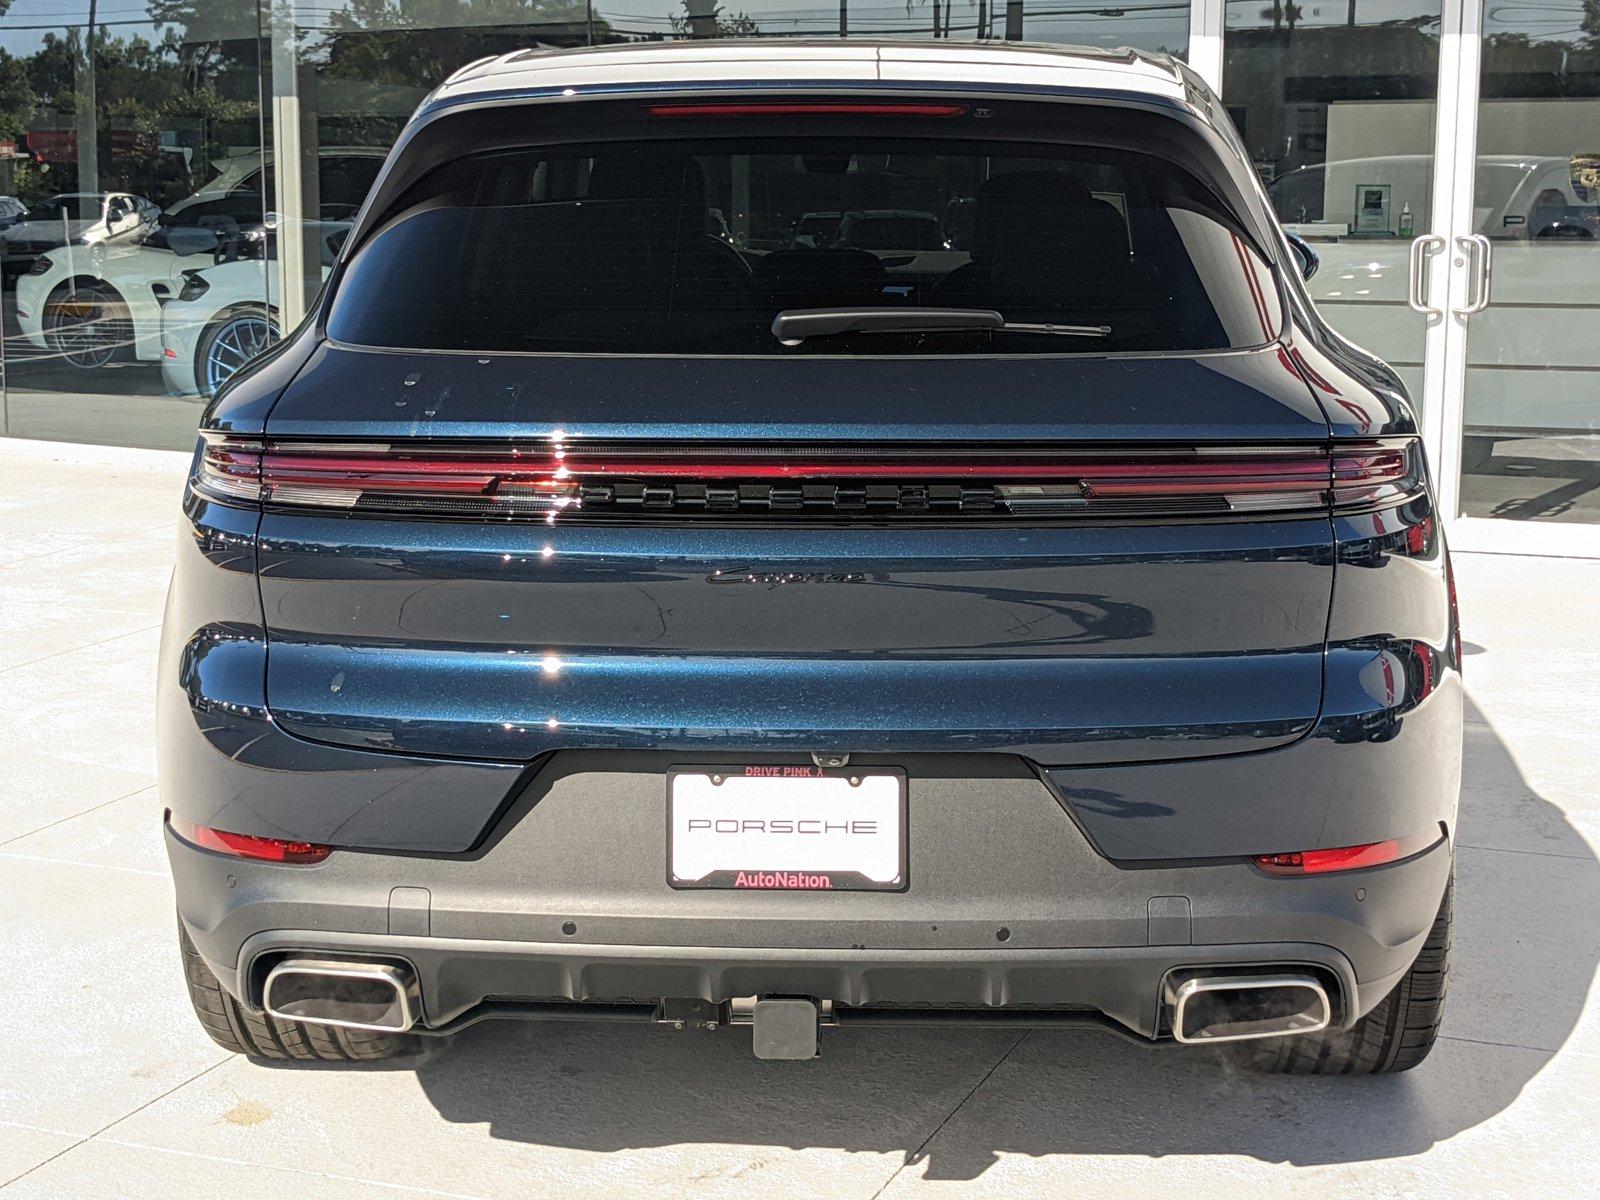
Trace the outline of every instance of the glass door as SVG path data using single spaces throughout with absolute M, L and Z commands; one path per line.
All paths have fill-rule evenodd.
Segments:
M 1392 363 L 1406 381 L 1414 402 L 1426 409 L 1425 366 L 1439 316 L 1428 314 L 1430 274 L 1444 243 L 1446 212 L 1435 203 L 1436 179 L 1449 177 L 1439 162 L 1439 128 L 1453 129 L 1440 115 L 1441 80 L 1451 81 L 1449 55 L 1459 5 L 1451 0 L 1356 0 L 1324 5 L 1228 0 L 1225 11 L 1223 98 L 1285 227 L 1314 245 L 1322 264 L 1308 285 L 1320 311 L 1342 334 Z
M 1600 4 L 1593 0 L 1552 0 L 1513 4 L 1465 2 L 1482 12 L 1478 70 L 1465 84 L 1477 84 L 1462 134 L 1473 135 L 1470 210 L 1459 206 L 1451 240 L 1452 272 L 1462 281 L 1451 293 L 1451 355 L 1463 359 L 1448 429 L 1460 428 L 1457 469 L 1446 478 L 1445 499 L 1464 517 L 1456 543 L 1586 554 L 1600 549 L 1600 97 Z

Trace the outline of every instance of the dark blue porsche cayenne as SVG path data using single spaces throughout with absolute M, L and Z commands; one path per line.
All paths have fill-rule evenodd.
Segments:
M 160 776 L 188 981 L 199 1017 L 220 1045 L 263 1058 L 370 1060 L 486 1018 L 648 1020 L 683 1029 L 747 1024 L 760 1057 L 811 1059 L 832 1026 L 924 1022 L 1096 1026 L 1145 1042 L 1228 1043 L 1263 1068 L 1304 1073 L 1390 1073 L 1422 1061 L 1441 1020 L 1463 709 L 1451 575 L 1411 409 L 1394 371 L 1332 332 L 1306 300 L 1310 250 L 1285 238 L 1217 98 L 1181 63 L 1127 51 L 836 42 L 692 45 L 514 55 L 465 68 L 426 100 L 391 155 L 310 318 L 211 403 L 194 460 L 161 660 Z

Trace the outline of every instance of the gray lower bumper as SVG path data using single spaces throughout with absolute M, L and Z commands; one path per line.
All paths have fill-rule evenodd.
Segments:
M 719 1001 L 765 995 L 817 997 L 839 1006 L 897 1008 L 907 1013 L 1004 1011 L 1019 1016 L 1070 1009 L 1102 1014 L 1145 1038 L 1159 1034 L 1161 980 L 1172 970 L 1191 967 L 1245 967 L 1291 964 L 1314 969 L 1340 998 L 1339 1017 L 1345 1019 L 1346 997 L 1360 997 L 1372 987 L 1358 984 L 1348 959 L 1330 947 L 1296 943 L 1238 946 L 988 950 L 808 950 L 792 948 L 661 947 L 512 942 L 275 931 L 256 935 L 244 946 L 236 984 L 252 1007 L 260 1006 L 260 983 L 271 963 L 290 953 L 319 952 L 329 957 L 374 956 L 405 961 L 415 970 L 423 1000 L 423 1026 L 448 1026 L 487 1004 L 510 1016 L 521 1001 L 549 1016 L 552 1004 L 653 1005 L 662 998 Z
M 484 849 L 470 854 L 422 856 L 341 851 L 311 868 L 249 862 L 198 849 L 167 834 L 181 916 L 195 944 L 228 988 L 255 1006 L 265 968 L 285 951 L 405 958 L 419 974 L 425 1024 L 446 1025 L 485 1000 L 651 1002 L 666 998 L 728 999 L 763 994 L 811 996 L 844 1005 L 1096 1010 L 1148 1036 L 1156 1033 L 1161 978 L 1178 967 L 1290 963 L 1318 967 L 1339 990 L 1338 1019 L 1347 1023 L 1377 1004 L 1415 959 L 1438 908 L 1451 866 L 1448 843 L 1402 863 L 1344 875 L 1270 878 L 1238 859 L 1122 866 L 1100 857 L 1036 776 L 1006 767 L 985 775 L 915 776 L 908 811 L 910 886 L 904 893 L 675 891 L 666 884 L 661 775 L 589 769 L 554 776 L 516 802 Z

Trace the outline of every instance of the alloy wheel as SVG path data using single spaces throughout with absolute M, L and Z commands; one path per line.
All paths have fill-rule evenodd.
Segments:
M 71 365 L 84 369 L 95 369 L 108 365 L 128 339 L 129 326 L 121 298 L 108 288 L 90 284 L 65 292 L 52 300 L 46 315 L 47 334 L 50 345 Z
M 203 364 L 207 394 L 214 394 L 239 369 L 278 340 L 278 331 L 268 317 L 261 313 L 242 313 L 229 318 L 218 327 L 208 341 Z

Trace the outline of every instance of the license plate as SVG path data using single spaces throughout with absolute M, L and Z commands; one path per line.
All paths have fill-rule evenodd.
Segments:
M 674 888 L 717 888 L 763 890 L 902 890 L 906 885 L 906 781 L 903 773 L 884 771 L 824 771 L 812 766 L 677 767 L 668 776 L 668 881 Z

